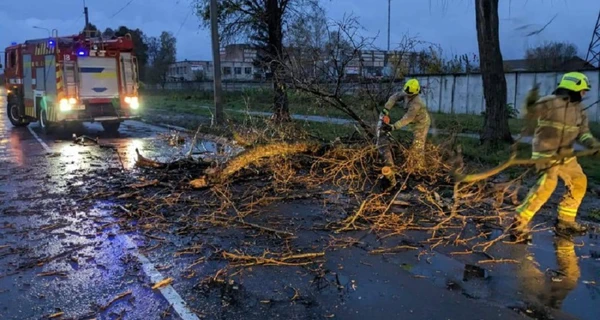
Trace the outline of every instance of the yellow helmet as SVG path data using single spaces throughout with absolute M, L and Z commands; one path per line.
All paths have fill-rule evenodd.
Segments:
M 417 94 L 420 92 L 420 85 L 417 79 L 411 79 L 407 81 L 403 88 L 404 92 L 410 95 Z
M 586 75 L 582 73 L 578 72 L 570 72 L 565 74 L 564 74 L 559 83 L 557 88 L 562 88 L 573 91 L 577 92 L 585 90 L 590 90 L 589 81 Z

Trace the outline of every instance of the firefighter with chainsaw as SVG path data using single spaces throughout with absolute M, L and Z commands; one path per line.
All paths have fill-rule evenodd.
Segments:
M 431 121 L 425 104 L 420 95 L 420 85 L 417 79 L 409 79 L 403 87 L 403 92 L 396 93 L 390 97 L 386 103 L 382 112 L 382 117 L 381 130 L 386 134 L 392 131 L 400 129 L 408 125 L 412 125 L 413 136 L 413 142 L 411 148 L 411 153 L 415 158 L 418 165 L 423 167 L 424 161 L 425 144 Z M 404 106 L 407 110 L 406 114 L 397 122 L 390 124 L 389 112 L 396 102 L 403 99 Z M 390 148 L 386 147 L 383 151 L 383 155 L 386 166 L 393 166 L 393 159 Z
M 589 80 L 584 74 L 577 72 L 571 72 L 563 75 L 555 91 L 550 95 L 537 99 L 537 89 L 530 91 L 526 104 L 526 119 L 537 119 L 532 144 L 532 159 L 540 159 L 552 157 L 563 158 L 536 164 L 539 177 L 537 181 L 522 204 L 517 209 L 518 215 L 515 222 L 512 226 L 511 231 L 517 242 L 530 242 L 531 236 L 528 225 L 536 213 L 546 202 L 555 190 L 559 177 L 563 180 L 567 189 L 558 207 L 558 217 L 555 227 L 557 233 L 567 236 L 580 235 L 586 232 L 587 228 L 575 221 L 578 209 L 586 192 L 587 184 L 587 178 L 573 153 L 575 143 L 578 142 L 588 148 L 595 149 L 600 147 L 600 142 L 590 134 L 587 115 L 581 100 L 590 89 Z

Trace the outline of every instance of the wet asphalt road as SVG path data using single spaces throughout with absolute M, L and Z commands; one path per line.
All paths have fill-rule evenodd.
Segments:
M 43 319 L 55 314 L 59 319 L 265 319 L 269 318 L 308 319 L 517 319 L 524 318 L 509 309 L 525 296 L 548 291 L 551 300 L 557 287 L 548 287 L 543 274 L 549 269 L 556 270 L 556 255 L 552 248 L 552 236 L 547 233 L 536 234 L 537 245 L 532 248 L 510 247 L 506 256 L 521 260 L 516 273 L 514 265 L 491 266 L 494 277 L 460 284 L 461 290 L 448 290 L 449 281 L 460 283 L 466 260 L 448 258 L 452 249 L 417 261 L 413 252 L 391 256 L 374 256 L 356 248 L 328 252 L 325 267 L 334 272 L 325 277 L 339 284 L 331 290 L 316 291 L 310 283 L 310 277 L 302 268 L 254 268 L 246 273 L 237 297 L 243 305 L 229 306 L 218 296 L 198 294 L 198 278 L 187 279 L 187 264 L 173 259 L 174 253 L 188 243 L 185 239 L 171 239 L 171 243 L 151 252 L 144 251 L 155 244 L 140 236 L 119 230 L 112 216 L 113 203 L 98 201 L 91 207 L 83 204 L 80 191 L 94 190 L 94 185 L 112 177 L 110 172 L 133 168 L 136 147 L 145 155 L 165 160 L 176 158 L 182 154 L 182 148 L 170 148 L 163 137 L 171 130 L 135 121 L 124 123 L 118 136 L 106 135 L 99 124 L 90 124 L 50 136 L 42 135 L 36 123 L 27 128 L 13 128 L 7 120 L 4 106 L 0 112 L 0 296 L 0 319 Z M 583 246 L 577 247 L 579 276 L 569 290 L 558 290 L 564 295 L 558 318 L 598 319 L 600 292 L 595 284 L 600 282 L 600 257 L 595 249 L 600 245 L 598 238 L 589 237 Z M 305 205 L 281 204 L 266 210 L 273 216 L 268 219 L 296 221 L 301 215 L 322 217 L 319 207 L 307 209 Z M 113 150 L 74 144 L 71 139 L 72 131 L 92 137 L 119 150 L 120 161 Z M 316 239 L 313 230 L 299 236 L 298 246 L 329 239 L 327 233 Z M 174 285 L 153 291 L 151 285 L 167 277 L 174 277 Z M 81 175 L 102 168 L 107 175 L 97 176 L 98 181 L 79 179 Z M 297 302 L 289 302 L 295 291 L 306 294 Z M 363 241 L 378 246 L 377 240 L 366 237 Z M 208 267 L 195 270 L 209 274 Z
M 155 267 L 148 270 L 140 261 L 135 237 L 124 236 L 112 227 L 111 218 L 107 214 L 111 204 L 98 203 L 96 208 L 78 207 L 79 196 L 70 196 L 70 190 L 93 185 L 95 181 L 82 181 L 77 177 L 89 170 L 106 167 L 107 171 L 120 169 L 121 161 L 126 169 L 133 167 L 136 147 L 142 152 L 167 130 L 137 122 L 125 123 L 118 137 L 107 137 L 98 123 L 47 137 L 41 133 L 37 124 L 31 124 L 29 128 L 13 128 L 5 116 L 4 101 L 0 101 L 2 106 L 0 118 L 0 319 L 40 319 L 63 312 L 62 318 L 93 319 L 112 319 L 127 311 L 126 319 L 179 319 L 160 290 L 151 290 L 150 285 L 160 279 Z M 97 136 L 105 143 L 115 146 L 123 156 L 120 162 L 113 150 L 101 150 L 96 146 L 81 146 L 73 143 L 71 137 L 73 131 L 93 137 Z M 110 301 L 120 294 L 127 295 L 109 305 Z

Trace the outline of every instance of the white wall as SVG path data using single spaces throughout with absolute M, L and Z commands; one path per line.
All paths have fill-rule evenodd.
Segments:
M 423 96 L 430 111 L 432 112 L 480 115 L 485 109 L 481 74 L 440 75 L 415 76 L 420 82 L 423 89 Z M 512 103 L 520 112 L 525 95 L 536 82 L 540 82 L 540 95 L 550 94 L 555 88 L 564 72 L 545 72 L 541 73 L 523 72 L 513 72 L 505 74 L 507 82 L 507 103 Z M 584 71 L 591 83 L 591 90 L 583 102 L 588 105 L 593 103 L 600 99 L 600 70 Z M 223 82 L 224 91 L 240 91 L 248 89 L 272 89 L 272 84 L 268 82 L 241 82 L 231 83 Z M 212 82 L 194 82 L 184 83 L 167 83 L 164 89 L 175 90 L 213 90 Z M 600 102 L 587 110 L 589 121 L 600 122 Z M 354 92 L 362 86 L 356 83 L 347 83 L 344 91 L 350 93 Z M 401 89 L 403 84 L 397 82 L 397 89 Z M 159 88 L 159 86 L 151 86 L 148 88 Z
M 446 75 L 416 76 L 423 88 L 423 96 L 430 111 L 435 112 L 465 114 L 481 114 L 485 109 L 482 80 L 480 73 L 470 75 Z M 550 94 L 555 88 L 564 72 L 547 72 L 541 73 L 518 72 L 505 74 L 507 83 L 507 102 L 512 104 L 519 110 L 528 91 L 536 82 L 540 82 L 540 95 Z M 600 99 L 600 70 L 584 71 L 591 83 L 591 90 L 584 100 L 586 104 L 591 104 Z M 600 105 L 596 104 L 587 110 L 590 121 L 600 121 Z

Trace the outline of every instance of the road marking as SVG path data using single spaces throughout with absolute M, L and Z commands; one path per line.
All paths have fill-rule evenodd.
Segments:
M 183 320 L 200 320 L 194 313 L 190 311 L 186 303 L 171 285 L 168 285 L 159 289 L 162 295 Z M 128 246 L 128 248 L 133 248 L 134 252 L 133 253 L 138 259 L 142 265 L 142 268 L 144 272 L 154 284 L 166 278 L 159 272 L 148 258 L 138 251 L 140 250 L 130 237 L 126 235 L 120 235 Z
M 30 132 L 34 137 L 42 146 L 45 150 L 46 152 L 51 153 L 52 151 L 52 149 L 36 134 L 32 128 L 33 127 L 28 126 L 28 129 Z
M 200 320 L 194 313 L 190 311 L 186 303 L 170 284 L 159 289 L 162 295 L 182 319 L 183 320 Z M 138 259 L 142 265 L 142 268 L 145 274 L 149 277 L 151 281 L 155 283 L 164 279 L 164 277 L 155 267 L 149 259 L 140 252 L 138 247 L 128 235 L 119 235 L 122 237 L 128 248 L 132 248 L 134 251 L 133 253 Z M 31 127 L 27 127 L 31 133 L 47 152 L 51 153 L 52 151 L 50 147 L 35 133 Z

